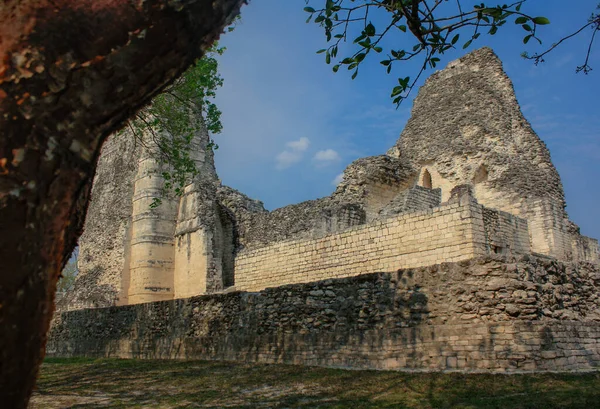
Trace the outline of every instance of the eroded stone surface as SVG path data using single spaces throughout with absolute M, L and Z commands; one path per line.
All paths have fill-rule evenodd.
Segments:
M 103 307 L 119 304 L 122 282 L 122 278 L 126 263 L 131 223 L 133 190 L 138 161 L 141 151 L 141 145 L 129 133 L 113 134 L 103 146 L 92 188 L 91 199 L 87 214 L 84 231 L 79 240 L 78 276 L 72 291 L 68 292 L 64 298 L 57 300 L 57 308 L 88 308 Z

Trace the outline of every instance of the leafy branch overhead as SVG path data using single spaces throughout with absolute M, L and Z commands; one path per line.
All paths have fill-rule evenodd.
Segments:
M 463 8 L 460 1 L 436 0 L 312 0 L 325 5 L 318 9 L 308 6 L 310 0 L 306 0 L 307 5 L 304 9 L 309 15 L 307 23 L 312 21 L 323 27 L 329 47 L 317 51 L 324 54 L 327 65 L 333 63 L 334 73 L 343 67 L 353 72 L 352 79 L 357 77 L 360 66 L 370 53 L 380 55 L 380 62 L 389 74 L 397 63 L 414 59 L 418 57 L 423 61 L 416 76 L 400 77 L 391 94 L 394 103 L 398 105 L 407 97 L 423 72 L 428 68 L 435 68 L 442 55 L 449 50 L 459 47 L 466 49 L 483 34 L 495 35 L 506 23 L 514 23 L 524 30 L 523 43 L 527 44 L 531 39 L 543 43 L 538 36 L 539 27 L 551 23 L 546 17 L 529 15 L 521 11 L 524 0 L 508 4 L 490 6 L 482 3 L 469 10 Z M 345 42 L 349 42 L 353 45 L 351 55 L 338 58 L 339 52 Z M 389 37 L 395 41 L 394 35 L 401 39 L 392 44 L 408 44 L 407 40 L 412 39 L 412 44 L 397 48 L 385 46 L 391 42 L 383 40 Z M 599 25 L 598 16 L 593 15 L 590 23 L 597 31 Z M 541 57 L 533 56 L 531 58 L 539 62 Z
M 163 167 L 161 175 L 165 181 L 163 196 L 168 195 L 171 191 L 180 196 L 185 186 L 199 172 L 190 154 L 196 149 L 192 146 L 195 135 L 206 130 L 213 135 L 222 131 L 221 112 L 213 101 L 216 94 L 216 90 L 223 85 L 223 79 L 218 72 L 218 64 L 216 57 L 224 52 L 225 48 L 214 44 L 200 60 L 153 100 L 149 106 L 137 113 L 135 117 L 129 121 L 127 128 L 144 148 L 146 152 L 154 157 Z M 212 137 L 205 149 L 219 149 Z M 157 207 L 161 202 L 161 198 L 156 198 L 150 207 Z
M 584 63 L 576 68 L 576 73 L 583 72 L 588 75 L 592 68 L 589 64 L 589 61 L 593 44 L 597 33 L 600 29 L 600 3 L 596 6 L 596 11 L 592 13 L 588 19 L 588 21 L 572 33 L 562 38 L 542 53 L 536 53 L 530 56 L 527 52 L 522 53 L 523 57 L 534 61 L 536 65 L 545 61 L 544 58 L 547 54 L 551 52 L 564 42 L 578 35 L 588 28 L 592 28 L 592 33 L 590 37 L 585 58 Z

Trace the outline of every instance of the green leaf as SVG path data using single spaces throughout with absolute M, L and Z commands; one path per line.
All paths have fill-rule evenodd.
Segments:
M 495 26 L 492 26 L 489 32 L 490 36 L 491 35 L 497 34 L 496 33 L 498 29 L 498 27 L 494 25 Z
M 403 89 L 403 87 L 401 86 L 397 86 L 393 88 L 391 95 L 391 97 L 394 97 L 402 93 Z
M 517 19 L 516 17 L 515 24 L 522 24 L 526 23 L 529 19 L 526 17 L 518 17 Z
M 326 63 L 326 64 L 330 64 L 331 60 L 331 56 L 329 52 L 327 52 L 326 55 L 325 59 Z
M 472 40 L 469 40 L 463 45 L 463 49 L 465 49 L 469 47 L 472 42 Z
M 353 80 L 357 77 L 358 73 L 358 70 L 356 70 L 353 74 L 351 78 Z
M 526 44 L 527 44 L 533 35 L 531 33 L 529 36 L 528 34 L 525 38 L 524 36 L 523 43 Z
M 364 31 L 367 36 L 374 36 L 376 32 L 376 30 L 375 26 L 371 23 L 369 23 L 365 28 L 365 30 Z
M 541 25 L 545 25 L 550 24 L 550 20 L 548 18 L 544 17 L 536 17 L 531 20 L 536 24 Z
M 381 48 L 383 47 L 375 46 L 374 45 L 373 49 L 375 52 L 380 53 L 381 53 L 383 49 Z
M 452 45 L 456 44 L 458 42 L 460 35 L 461 34 L 457 34 L 452 38 L 451 43 Z
M 402 25 L 398 26 L 398 29 L 404 32 L 408 31 L 407 30 L 407 29 L 406 25 Z
M 527 24 L 523 24 L 522 26 L 524 30 L 532 32 L 531 31 L 533 30 L 531 26 Z
M 353 40 L 353 43 L 357 43 L 361 41 L 366 38 L 366 35 L 365 34 L 361 34 L 361 35 Z
M 405 89 L 407 87 L 410 80 L 410 77 L 406 77 L 404 78 L 399 78 L 398 81 L 400 85 L 401 86 Z
M 337 64 L 333 66 L 332 69 L 334 73 L 338 72 L 340 66 L 341 65 Z
M 327 51 L 325 50 L 327 49 L 321 49 L 319 50 L 315 53 L 319 54 Z
M 314 13 L 315 11 L 315 9 L 311 7 L 306 7 L 305 6 L 304 11 L 310 13 Z

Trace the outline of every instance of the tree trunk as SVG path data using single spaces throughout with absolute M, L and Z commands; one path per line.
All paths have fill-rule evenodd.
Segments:
M 57 279 L 81 232 L 97 159 L 103 140 L 154 95 L 175 78 L 217 38 L 226 24 L 238 13 L 243 0 L 4 0 L 0 6 L 0 346 L 0 403 L 6 408 L 25 408 L 44 354 L 47 329 L 54 309 L 54 296 Z

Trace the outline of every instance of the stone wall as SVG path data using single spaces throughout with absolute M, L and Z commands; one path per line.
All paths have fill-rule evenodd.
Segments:
M 441 189 L 436 189 L 426 188 L 417 185 L 400 193 L 379 212 L 380 217 L 388 217 L 396 214 L 414 212 L 431 209 L 431 208 L 439 206 L 441 203 Z
M 564 264 L 549 260 L 523 257 L 518 260 L 511 258 L 484 258 L 388 273 L 377 273 L 274 288 L 255 293 L 241 292 L 110 308 L 66 312 L 57 317 L 49 336 L 47 350 L 48 356 L 85 356 L 108 357 L 218 359 L 380 369 L 513 371 L 597 369 L 600 365 L 600 274 L 597 266 L 589 264 Z
M 598 263 L 600 259 L 599 245 L 598 240 L 581 235 L 579 226 L 572 222 L 568 222 L 568 236 L 571 240 L 572 260 L 585 260 L 589 262 Z
M 239 224 L 240 242 L 241 248 L 255 248 L 291 239 L 313 238 L 322 236 L 329 233 L 339 232 L 349 227 L 366 223 L 366 214 L 362 207 L 354 203 L 341 203 L 329 197 L 287 206 L 270 212 L 255 212 L 247 215 L 243 223 Z
M 379 271 L 391 271 L 401 268 L 421 267 L 438 263 L 459 261 L 491 253 L 529 254 L 529 239 L 526 221 L 505 213 L 484 210 L 467 191 L 462 196 L 458 194 L 446 204 L 425 211 L 401 214 L 315 239 L 289 240 L 259 248 L 240 251 L 235 258 L 235 285 L 237 290 L 256 291 L 269 287 L 343 277 Z
M 526 254 L 530 252 L 529 232 L 527 224 L 522 219 L 508 213 L 487 208 L 483 206 L 481 207 L 484 232 L 484 241 L 486 248 L 488 254 Z

